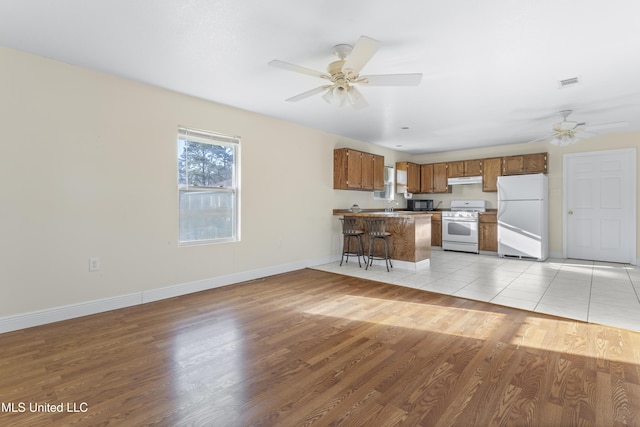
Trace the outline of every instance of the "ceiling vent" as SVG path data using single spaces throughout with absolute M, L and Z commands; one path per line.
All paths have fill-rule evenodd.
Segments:
M 575 77 L 566 79 L 559 81 L 559 86 L 560 88 L 564 88 L 574 86 L 580 84 L 580 81 L 579 77 Z

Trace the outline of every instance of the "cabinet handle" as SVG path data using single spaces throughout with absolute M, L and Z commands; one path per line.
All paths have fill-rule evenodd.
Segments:
M 573 215 L 574 212 L 571 210 L 569 210 L 568 213 L 568 215 Z

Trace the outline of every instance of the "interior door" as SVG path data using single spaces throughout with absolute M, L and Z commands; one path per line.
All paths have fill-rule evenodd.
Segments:
M 628 149 L 586 153 L 564 154 L 564 179 L 565 187 L 564 207 L 565 241 L 566 257 L 570 258 L 627 263 L 635 264 L 636 250 L 636 149 Z

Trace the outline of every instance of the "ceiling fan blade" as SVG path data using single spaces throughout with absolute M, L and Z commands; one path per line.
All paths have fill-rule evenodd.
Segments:
M 302 93 L 293 97 L 286 99 L 287 102 L 295 102 L 308 98 L 312 96 L 320 93 L 330 88 L 332 86 L 330 85 L 325 85 L 318 87 L 308 91 Z
M 381 46 L 381 42 L 365 36 L 361 36 L 354 46 L 352 51 L 346 60 L 342 68 L 344 73 L 347 74 L 351 73 L 354 75 L 358 75 L 360 71 L 369 61 L 380 47 Z
M 525 143 L 531 143 L 540 141 L 550 139 L 552 138 L 553 134 L 549 134 L 532 140 L 530 140 Z
M 270 66 L 309 75 L 322 78 L 328 79 L 332 78 L 328 74 L 311 69 L 304 67 L 288 63 L 283 61 L 277 60 L 273 60 L 268 63 Z
M 626 127 L 630 124 L 626 121 L 620 121 L 622 122 L 617 122 L 607 123 L 596 125 L 589 125 L 584 128 L 585 131 L 589 131 L 589 132 L 609 129 L 621 127 Z
M 575 133 L 576 137 L 584 139 L 592 137 L 597 135 L 598 134 L 582 129 L 584 130 L 579 130 L 579 131 Z
M 420 84 L 422 77 L 422 73 L 411 73 L 407 74 L 396 74 L 374 75 L 361 76 L 357 82 L 369 86 L 416 86 Z

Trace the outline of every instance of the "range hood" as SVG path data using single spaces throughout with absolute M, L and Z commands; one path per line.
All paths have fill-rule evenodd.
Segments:
M 474 176 L 470 177 L 464 177 L 448 178 L 448 185 L 474 184 L 481 184 L 482 182 L 482 176 Z

